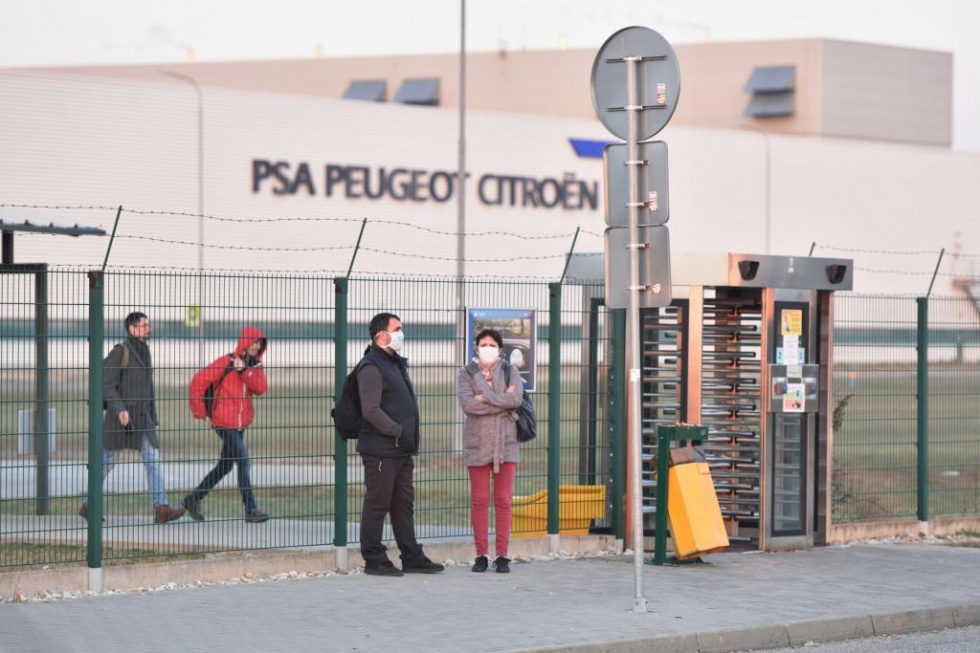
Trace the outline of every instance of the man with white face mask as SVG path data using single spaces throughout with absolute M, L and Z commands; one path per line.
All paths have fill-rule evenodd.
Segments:
M 426 557 L 417 541 L 414 529 L 413 456 L 418 453 L 420 436 L 418 404 L 407 369 L 407 360 L 398 353 L 402 348 L 404 338 L 400 317 L 391 313 L 381 313 L 372 318 L 369 329 L 372 341 L 358 365 L 357 380 L 364 423 L 359 434 L 357 449 L 364 465 L 366 490 L 361 519 L 360 544 L 366 574 L 384 576 L 400 576 L 404 573 L 436 573 L 444 570 L 444 566 L 433 562 Z M 382 540 L 385 517 L 389 514 L 393 533 L 400 552 L 402 569 L 395 567 L 388 557 Z

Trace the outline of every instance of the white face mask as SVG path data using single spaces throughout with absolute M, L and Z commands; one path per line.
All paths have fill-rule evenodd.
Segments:
M 388 334 L 391 342 L 386 346 L 390 349 L 395 352 L 401 351 L 404 340 L 404 334 L 401 330 L 396 332 L 384 332 Z
M 479 346 L 477 349 L 478 356 L 481 363 L 488 365 L 495 363 L 499 357 L 500 349 L 495 346 Z

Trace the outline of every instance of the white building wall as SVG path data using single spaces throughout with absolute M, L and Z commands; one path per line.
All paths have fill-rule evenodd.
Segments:
M 457 110 L 350 102 L 304 96 L 204 88 L 204 214 L 225 220 L 205 220 L 206 268 L 346 272 L 363 217 L 369 220 L 353 272 L 453 276 L 456 272 L 457 202 L 348 199 L 324 196 L 323 167 L 333 164 L 455 172 L 457 165 Z M 960 241 L 964 255 L 956 265 L 968 266 L 980 240 L 972 193 L 980 174 L 980 156 L 953 153 L 943 148 L 736 131 L 669 127 L 660 135 L 669 145 L 672 250 L 765 253 L 806 255 L 816 242 L 815 254 L 855 258 L 855 291 L 924 294 L 941 249 Z M 193 268 L 197 265 L 197 101 L 191 85 L 21 73 L 0 73 L 0 204 L 84 207 L 47 210 L 77 222 L 111 228 L 115 205 L 125 206 L 109 265 Z M 601 162 L 574 156 L 569 137 L 609 139 L 597 120 L 472 111 L 467 116 L 467 233 L 466 247 L 468 276 L 558 278 L 577 227 L 581 229 L 575 251 L 602 251 L 603 209 L 585 210 L 487 206 L 476 200 L 474 180 L 488 174 L 601 182 Z M 101 266 L 109 239 L 16 235 L 16 261 Z M 252 193 L 252 159 L 308 163 L 317 194 L 275 195 L 268 190 Z M 934 292 L 948 293 L 954 260 L 947 256 Z M 310 218 L 303 221 L 241 222 L 265 218 Z

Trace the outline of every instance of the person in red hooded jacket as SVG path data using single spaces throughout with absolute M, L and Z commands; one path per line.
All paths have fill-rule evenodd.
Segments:
M 249 523 L 260 523 L 269 520 L 269 515 L 258 508 L 251 484 L 250 473 L 251 461 L 244 441 L 245 431 L 254 419 L 253 396 L 264 394 L 268 387 L 261 360 L 267 348 L 267 339 L 260 329 L 247 325 L 240 333 L 237 346 L 233 354 L 223 356 L 195 374 L 190 385 L 190 407 L 195 419 L 208 418 L 204 398 L 206 389 L 217 382 L 211 403 L 211 424 L 222 441 L 220 459 L 194 490 L 183 499 L 182 504 L 192 518 L 198 521 L 205 520 L 201 505 L 204 497 L 237 465 L 237 479 L 245 510 L 245 520 Z

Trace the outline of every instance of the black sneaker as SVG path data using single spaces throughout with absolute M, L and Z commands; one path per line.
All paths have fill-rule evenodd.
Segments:
M 445 569 L 444 565 L 439 564 L 432 561 L 425 556 L 422 555 L 410 561 L 403 560 L 402 568 L 405 573 L 424 573 L 428 574 L 441 572 Z
M 510 573 L 510 559 L 503 556 L 499 556 L 494 560 L 493 566 L 497 573 Z
M 203 521 L 205 518 L 201 509 L 201 501 L 193 497 L 193 495 L 187 495 L 182 501 L 182 505 L 194 521 Z
M 364 573 L 370 575 L 396 577 L 403 576 L 403 571 L 394 566 L 391 562 L 386 560 L 380 563 L 371 564 L 367 563 L 365 566 Z
M 477 573 L 481 573 L 485 572 L 488 568 L 489 564 L 488 556 L 484 555 L 477 557 L 473 566 L 472 567 L 472 571 Z
M 248 523 L 262 523 L 268 521 L 270 517 L 268 514 L 256 508 L 251 510 L 246 511 L 245 521 Z

